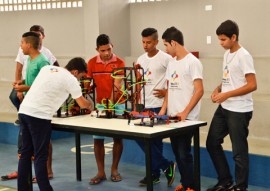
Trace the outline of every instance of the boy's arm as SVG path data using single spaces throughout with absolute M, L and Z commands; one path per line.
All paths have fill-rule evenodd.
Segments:
M 78 97 L 80 98 L 75 99 L 78 104 L 81 108 L 89 109 L 91 112 L 93 110 L 94 106 L 93 102 L 89 100 L 88 100 L 82 96 Z
M 221 103 L 228 99 L 228 98 L 233 97 L 244 95 L 256 90 L 257 88 L 256 75 L 253 73 L 248 73 L 250 74 L 246 74 L 245 76 L 247 83 L 243 86 L 237 89 L 231 91 L 220 93 L 219 93 L 214 97 L 213 102 L 221 104 L 219 103 Z
M 22 78 L 21 80 L 22 76 L 22 72 L 23 66 L 20 62 L 16 62 L 16 67 L 15 78 L 15 82 L 13 83 L 13 87 L 17 84 L 21 84 L 22 82 Z M 18 91 L 17 92 L 17 96 L 20 101 L 22 101 L 24 96 L 23 97 L 23 93 Z
M 21 81 L 22 73 L 23 65 L 19 62 L 17 62 L 16 65 L 15 80 L 15 82 Z
M 181 112 L 176 115 L 176 116 L 181 118 L 182 122 L 183 121 L 187 118 L 188 115 L 197 104 L 203 95 L 204 93 L 203 83 L 202 79 L 195 79 L 193 83 L 194 85 L 194 93 L 190 100 L 189 104 L 188 104 L 184 110 L 184 111 Z
M 16 84 L 14 87 L 14 89 L 18 92 L 25 92 L 29 90 L 31 86 L 29 86 L 22 84 L 23 85 Z
M 161 110 L 160 111 L 158 115 L 165 115 L 166 113 L 168 101 L 168 91 L 166 91 L 164 99 Z

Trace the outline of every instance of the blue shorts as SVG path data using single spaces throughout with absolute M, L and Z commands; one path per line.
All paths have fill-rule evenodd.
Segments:
M 120 104 L 116 106 L 115 109 L 116 109 L 115 114 L 119 115 L 123 114 L 123 112 L 125 109 L 125 104 Z M 93 135 L 93 138 L 96 139 L 105 139 L 105 136 L 103 136 Z

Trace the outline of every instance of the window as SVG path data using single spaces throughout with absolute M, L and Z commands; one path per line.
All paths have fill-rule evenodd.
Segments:
M 156 2 L 165 1 L 169 1 L 167 0 L 129 0 L 129 3 L 138 3 L 151 2 Z
M 37 10 L 51 9 L 66 8 L 73 8 L 82 7 L 83 5 L 83 0 L 0 0 L 0 12 L 14 11 L 18 11 Z

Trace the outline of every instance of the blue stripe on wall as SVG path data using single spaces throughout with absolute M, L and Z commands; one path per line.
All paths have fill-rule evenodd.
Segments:
M 0 122 L 0 143 L 10 144 L 17 145 L 19 129 L 19 127 L 14 125 L 10 123 L 8 123 Z M 55 140 L 53 139 L 65 138 L 74 136 L 74 134 L 72 133 L 67 132 L 63 132 L 53 131 L 52 134 L 52 139 Z
M 249 184 L 255 186 L 270 188 L 270 183 L 269 179 L 270 175 L 270 156 L 265 156 L 250 154 L 250 169 Z M 136 143 L 135 141 L 125 140 L 124 143 L 124 151 L 121 160 L 127 163 L 134 163 L 140 165 L 145 165 L 145 159 L 144 155 L 142 151 Z M 217 176 L 211 160 L 206 148 L 200 148 L 201 160 L 201 175 L 207 177 L 216 178 Z M 174 160 L 174 156 L 171 148 L 170 143 L 164 143 L 164 155 L 170 160 Z M 234 174 L 234 163 L 232 157 L 232 152 L 225 151 L 231 170 L 232 174 Z

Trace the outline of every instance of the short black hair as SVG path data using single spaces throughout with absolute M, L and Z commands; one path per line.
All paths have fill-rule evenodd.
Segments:
M 105 34 L 102 34 L 98 36 L 96 41 L 96 45 L 98 49 L 100 46 L 111 44 L 111 42 L 109 36 Z
M 45 35 L 44 30 L 44 28 L 42 26 L 38 25 L 33 25 L 32 27 L 31 25 L 30 31 L 33 32 L 41 32 L 43 36 Z
M 155 40 L 158 40 L 158 33 L 156 29 L 154 28 L 145 28 L 141 33 L 142 37 L 146 37 L 153 36 L 151 37 Z
M 236 35 L 236 39 L 238 42 L 239 34 L 239 28 L 236 22 L 235 22 L 231 20 L 227 20 L 223 22 L 222 22 L 218 28 L 216 29 L 216 33 L 219 37 L 219 35 L 224 35 L 230 38 L 235 34 Z
M 182 32 L 173 26 L 172 27 L 165 29 L 167 30 L 163 33 L 162 38 L 163 39 L 167 42 L 171 44 L 172 39 L 173 40 L 177 42 L 181 45 L 184 46 L 184 38 Z
M 84 59 L 80 57 L 74 57 L 76 58 L 72 58 L 65 67 L 68 71 L 77 70 L 78 70 L 79 73 L 83 73 L 83 72 L 87 73 L 87 67 L 86 63 Z
M 25 40 L 26 43 L 30 43 L 33 47 L 34 49 L 38 50 L 40 46 L 40 35 L 34 32 L 27 32 L 22 35 L 22 36 Z

